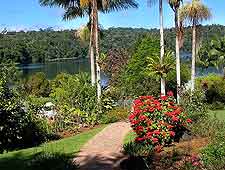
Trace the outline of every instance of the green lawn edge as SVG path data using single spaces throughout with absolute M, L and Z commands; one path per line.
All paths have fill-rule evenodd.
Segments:
M 40 145 L 40 146 L 11 152 L 0 154 L 0 170 L 25 170 L 23 166 L 24 166 L 24 163 L 30 160 L 40 153 L 47 153 L 58 154 L 58 153 L 67 155 L 74 156 L 80 151 L 81 147 L 97 134 L 104 129 L 107 125 L 102 125 L 101 127 L 95 128 L 79 134 L 74 136 L 56 141 L 54 141 Z

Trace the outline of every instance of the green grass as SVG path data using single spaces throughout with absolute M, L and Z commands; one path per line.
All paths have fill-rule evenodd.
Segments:
M 135 137 L 135 133 L 131 131 L 125 136 L 123 143 L 125 144 L 133 141 L 134 141 Z
M 214 111 L 210 111 L 210 115 L 214 116 L 219 120 L 225 121 L 225 110 L 216 110 Z
M 16 151 L 3 154 L 0 154 L 0 170 L 34 170 L 38 169 L 45 170 L 46 167 L 39 168 L 27 168 L 26 163 L 30 161 L 35 159 L 38 155 L 43 154 L 49 153 L 52 155 L 56 155 L 60 154 L 61 155 L 65 155 L 69 157 L 74 157 L 74 156 L 87 141 L 89 140 L 104 128 L 106 126 L 102 126 L 102 127 L 94 129 L 88 131 L 69 138 L 67 138 L 60 140 L 52 142 L 47 143 L 37 147 L 26 149 Z M 54 168 L 54 166 L 58 166 L 57 162 L 51 161 L 52 164 L 53 162 L 52 169 L 53 169 L 62 170 L 60 169 Z M 58 160 L 58 155 L 57 158 Z

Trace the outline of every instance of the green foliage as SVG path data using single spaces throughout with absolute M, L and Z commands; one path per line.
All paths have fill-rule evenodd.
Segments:
M 96 124 L 100 115 L 105 113 L 113 108 L 114 101 L 111 97 L 103 94 L 100 104 L 97 100 L 96 93 L 96 86 L 92 86 L 90 78 L 88 74 L 84 73 L 83 74 L 71 75 L 62 73 L 57 76 L 51 83 L 52 87 L 52 91 L 50 96 L 56 103 L 58 110 L 59 115 L 57 115 L 56 124 L 59 129 L 72 130 L 76 130 L 82 126 L 92 126 Z
M 100 122 L 104 124 L 113 123 L 119 121 L 126 120 L 128 117 L 129 110 L 127 108 L 117 107 L 115 108 L 114 108 L 111 110 L 103 114 L 102 114 Z
M 129 61 L 127 66 L 123 72 L 120 78 L 120 82 L 118 85 L 121 90 L 121 93 L 126 96 L 131 96 L 136 97 L 141 95 L 145 95 L 158 94 L 159 92 L 160 87 L 160 83 L 157 82 L 155 77 L 151 77 L 147 75 L 146 70 L 148 66 L 149 62 L 149 57 L 152 57 L 157 56 L 160 52 L 159 40 L 151 35 L 148 35 L 142 39 L 138 41 L 133 54 Z
M 200 66 L 204 68 L 209 68 L 207 67 L 212 66 L 218 69 L 221 69 L 223 66 L 225 62 L 225 37 L 219 38 L 218 37 L 211 40 L 212 41 L 207 41 L 207 42 L 203 44 L 199 51 L 198 56 L 199 54 L 199 60 L 198 62 Z
M 197 78 L 197 88 L 201 89 L 205 91 L 205 95 L 206 97 L 207 103 L 211 104 L 215 104 L 214 105 L 218 102 L 225 104 L 225 81 L 223 77 L 218 75 L 212 74 L 209 75 L 204 77 L 201 77 Z
M 170 51 L 166 53 L 163 58 L 162 62 L 162 64 L 160 60 L 161 60 L 159 55 L 157 56 L 152 56 L 148 58 L 149 60 L 149 65 L 148 63 L 149 69 L 149 74 L 151 75 L 155 75 L 159 77 L 159 78 L 163 77 L 166 78 L 168 73 L 169 73 L 174 70 L 175 70 L 175 57 L 172 53 L 171 51 Z
M 7 80 L 5 76 L 1 77 L 0 78 L 0 153 L 4 151 L 5 150 L 10 150 L 16 148 L 20 146 L 22 142 L 23 131 L 25 126 L 26 126 L 27 120 L 27 115 L 23 109 L 22 110 L 22 105 L 20 100 L 18 96 L 10 89 L 9 88 L 7 84 Z
M 225 129 L 223 126 L 223 129 L 218 129 L 216 133 L 213 136 L 211 143 L 202 150 L 202 160 L 204 164 L 207 169 L 212 170 L 217 170 L 224 169 L 225 167 L 225 161 L 224 163 L 225 157 Z
M 74 58 L 85 57 L 87 54 L 87 44 L 81 44 L 78 39 L 74 38 L 74 31 L 64 30 L 66 31 L 54 31 L 50 28 L 44 30 L 24 32 L 23 31 L 19 32 L 9 32 L 1 38 L 0 45 L 0 58 L 7 59 L 11 59 L 18 63 L 24 64 L 45 62 L 49 61 L 53 59 L 70 58 Z
M 45 29 L 41 29 L 38 31 L 30 31 L 26 32 L 22 31 L 18 32 L 9 32 L 5 35 L 1 37 L 0 46 L 0 59 L 12 59 L 21 64 L 34 63 L 45 62 L 50 61 L 54 59 L 71 58 L 86 57 L 88 52 L 88 43 L 80 42 L 79 37 L 75 37 L 74 34 L 75 30 L 54 31 L 50 28 Z M 102 52 L 106 53 L 110 49 L 114 48 L 115 49 L 122 48 L 127 49 L 131 49 L 138 38 L 148 33 L 153 34 L 159 38 L 159 30 L 155 29 L 131 28 L 110 28 L 103 31 L 103 35 L 101 41 L 101 46 Z M 216 36 L 220 37 L 225 35 L 225 30 L 224 26 L 218 25 L 212 25 L 210 26 L 200 26 L 199 36 L 203 43 L 208 40 Z M 170 29 L 164 29 L 165 37 L 165 45 L 168 49 L 175 50 L 175 32 L 174 27 Z M 184 45 L 182 49 L 185 52 L 191 52 L 192 36 L 192 31 L 191 27 L 185 28 Z
M 49 81 L 47 79 L 45 74 L 40 72 L 41 73 L 36 73 L 30 77 L 29 78 L 25 83 L 24 86 L 25 93 L 27 93 L 29 95 L 33 95 L 39 97 L 48 97 L 51 91 L 51 87 Z
M 207 116 L 207 106 L 205 96 L 203 92 L 199 90 L 194 90 L 196 91 L 192 92 L 189 90 L 183 93 L 181 97 L 181 104 L 186 113 L 188 113 L 191 118 L 194 122 L 196 122 L 201 119 Z
M 123 150 L 124 154 L 131 156 L 136 156 L 134 157 L 143 156 L 151 156 L 153 154 L 154 150 L 153 146 L 149 145 L 143 145 L 139 143 L 134 142 L 130 142 L 123 145 Z
M 91 114 L 92 113 L 96 113 L 97 109 L 96 88 L 96 87 L 91 85 L 91 81 L 89 75 L 85 73 L 81 73 L 83 74 L 71 75 L 66 74 L 62 75 L 58 75 L 54 81 L 53 79 L 52 91 L 50 95 L 50 97 L 54 99 L 58 106 L 67 106 L 71 108 L 80 109 L 80 110 Z

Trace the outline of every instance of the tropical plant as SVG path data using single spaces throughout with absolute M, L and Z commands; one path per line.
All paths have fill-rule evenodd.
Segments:
M 173 70 L 175 69 L 175 59 L 172 52 L 170 51 L 166 53 L 163 58 L 161 62 L 159 61 L 162 59 L 157 56 L 149 57 L 149 74 L 152 74 L 158 76 L 162 79 L 166 79 L 167 74 Z M 165 93 L 160 93 L 163 94 Z
M 176 40 L 176 67 L 177 83 L 177 101 L 179 104 L 180 100 L 180 95 L 181 81 L 180 64 L 180 49 L 182 45 L 183 34 L 182 23 L 179 19 L 179 15 L 178 13 L 180 6 L 183 1 L 184 0 L 168 0 L 170 6 L 174 12 L 175 18 L 174 17 L 175 24 Z
M 221 37 L 223 38 L 215 38 L 211 40 L 211 41 L 204 44 L 202 46 L 198 52 L 198 64 L 202 67 L 206 69 L 210 66 L 216 67 L 215 68 L 219 71 L 224 67 L 225 61 L 225 37 Z
M 191 90 L 193 91 L 195 88 L 195 75 L 196 55 L 196 29 L 198 24 L 206 20 L 210 19 L 211 15 L 212 15 L 208 7 L 204 5 L 201 1 L 202 0 L 192 0 L 192 3 L 188 3 L 181 8 L 180 11 L 180 17 L 182 21 L 186 20 L 190 22 L 192 25 L 192 62 L 192 66 L 191 85 Z

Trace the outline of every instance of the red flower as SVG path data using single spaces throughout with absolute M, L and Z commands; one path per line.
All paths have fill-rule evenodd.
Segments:
M 168 94 L 167 95 L 171 97 L 175 95 L 172 93 L 174 92 L 170 91 L 166 93 Z
M 149 112 L 154 112 L 155 110 L 155 108 L 151 107 L 149 107 Z
M 160 135 L 160 131 L 159 130 L 155 130 L 153 133 L 156 135 Z
M 192 120 L 191 119 L 187 119 L 186 122 L 188 123 L 192 123 Z
M 145 138 L 142 138 L 138 137 L 134 140 L 137 142 L 140 142 L 145 140 Z
M 174 131 L 170 131 L 170 136 L 174 137 L 175 136 L 175 132 Z
M 161 100 L 165 100 L 164 101 L 168 99 L 168 97 L 166 96 L 161 96 Z
M 143 121 L 147 119 L 148 118 L 144 115 L 140 115 L 139 118 L 142 122 Z
M 154 143 L 158 143 L 158 138 L 152 138 L 152 142 Z
M 134 119 L 136 116 L 135 114 L 131 114 L 129 117 L 129 119 L 130 121 Z
M 138 131 L 142 132 L 144 130 L 143 126 L 137 126 L 136 131 Z
M 179 118 L 174 116 L 172 117 L 172 121 L 177 122 L 179 121 Z

